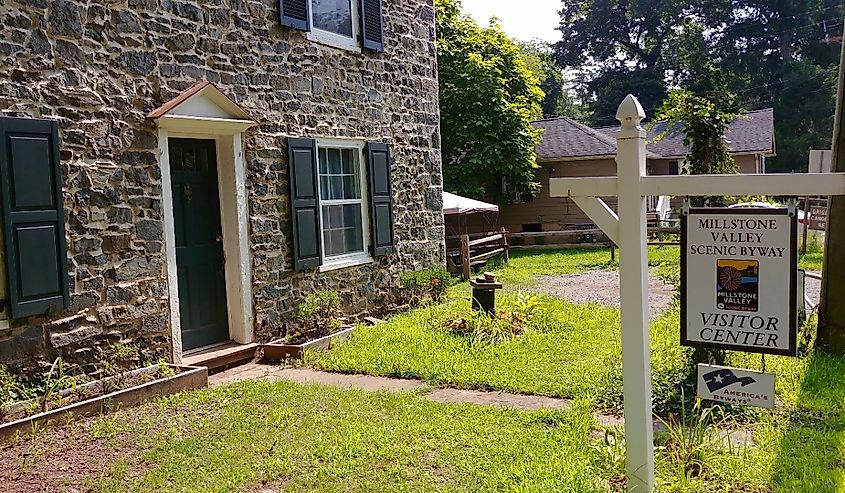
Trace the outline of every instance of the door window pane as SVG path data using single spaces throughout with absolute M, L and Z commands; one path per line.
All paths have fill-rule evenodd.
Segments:
M 312 4 L 312 8 L 313 26 L 318 29 L 349 37 L 353 37 L 352 13 L 350 0 L 311 0 Z

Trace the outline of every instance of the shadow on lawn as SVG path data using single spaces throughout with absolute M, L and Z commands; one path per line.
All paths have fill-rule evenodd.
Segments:
M 795 409 L 777 425 L 780 442 L 772 466 L 770 485 L 773 491 L 802 491 L 820 493 L 841 491 L 845 472 L 845 358 L 829 356 L 815 351 L 808 358 L 805 374 L 801 382 Z M 772 439 L 771 446 L 778 442 Z

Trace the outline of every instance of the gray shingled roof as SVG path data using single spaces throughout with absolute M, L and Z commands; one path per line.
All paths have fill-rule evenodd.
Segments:
M 541 142 L 537 147 L 538 160 L 545 160 L 615 155 L 616 149 L 615 133 L 619 126 L 592 129 L 569 118 L 562 117 L 534 122 L 535 128 L 544 129 Z M 774 125 L 773 110 L 769 108 L 748 113 L 732 122 L 727 135 L 731 153 L 763 153 L 769 155 L 774 155 Z M 680 127 L 675 129 L 659 141 L 648 145 L 649 157 L 681 157 L 687 154 L 687 149 L 683 144 L 683 134 Z M 661 133 L 666 129 L 666 123 L 658 123 L 649 132 L 650 140 Z

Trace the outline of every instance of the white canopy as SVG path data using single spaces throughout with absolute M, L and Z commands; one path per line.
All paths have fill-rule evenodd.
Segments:
M 443 194 L 443 211 L 444 215 L 466 214 L 480 212 L 499 212 L 499 206 L 491 204 L 468 198 L 449 193 L 444 191 Z

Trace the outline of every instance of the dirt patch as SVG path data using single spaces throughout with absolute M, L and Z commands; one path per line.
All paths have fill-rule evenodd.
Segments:
M 535 278 L 536 284 L 529 289 L 533 291 L 561 298 L 573 303 L 582 304 L 595 303 L 610 307 L 619 307 L 620 302 L 619 271 L 596 270 L 577 274 L 567 275 L 539 276 Z M 648 287 L 650 316 L 653 320 L 671 306 L 675 292 L 673 286 L 650 274 Z
M 110 465 L 119 459 L 134 456 L 134 447 L 127 440 L 113 439 L 92 439 L 90 432 L 94 419 L 86 419 L 63 427 L 45 430 L 34 437 L 25 436 L 13 443 L 9 442 L 0 444 L 0 485 L 5 493 L 52 492 L 72 492 L 85 491 L 84 482 L 88 479 L 96 478 L 107 472 Z

